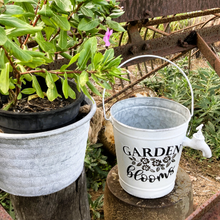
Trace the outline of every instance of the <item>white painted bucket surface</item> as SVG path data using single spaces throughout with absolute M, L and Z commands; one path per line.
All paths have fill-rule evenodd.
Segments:
M 21 196 L 40 196 L 50 194 L 58 191 L 66 187 L 75 181 L 81 173 L 83 169 L 85 153 L 87 142 L 90 121 L 96 110 L 96 104 L 86 98 L 87 103 L 92 106 L 91 111 L 82 119 L 70 125 L 57 129 L 45 132 L 29 134 L 10 134 L 0 133 L 0 188 L 5 191 L 11 194 Z
M 104 99 L 105 89 L 103 93 L 103 106 L 105 119 L 111 121 L 113 126 L 120 184 L 125 191 L 137 197 L 149 199 L 158 198 L 166 195 L 172 191 L 174 187 L 177 172 L 182 150 L 182 144 L 187 132 L 188 124 L 193 114 L 193 110 L 194 100 L 192 87 L 185 73 L 176 64 L 165 58 L 154 55 L 140 55 L 132 58 L 122 63 L 119 67 L 133 60 L 144 57 L 148 58 L 151 57 L 161 59 L 168 62 L 176 67 L 183 75 L 188 83 L 191 94 L 191 113 L 187 108 L 180 104 L 170 100 L 158 98 L 143 97 L 126 99 L 118 102 L 112 106 L 110 111 L 111 115 L 110 119 L 107 119 L 105 114 Z
M 156 198 L 164 196 L 173 190 L 182 150 L 182 142 L 185 137 L 190 119 L 190 112 L 187 108 L 180 104 L 170 100 L 158 98 L 140 97 L 138 98 L 132 98 L 120 101 L 115 104 L 111 107 L 111 120 L 113 125 L 115 142 L 119 176 L 119 180 L 122 188 L 130 194 L 142 198 Z

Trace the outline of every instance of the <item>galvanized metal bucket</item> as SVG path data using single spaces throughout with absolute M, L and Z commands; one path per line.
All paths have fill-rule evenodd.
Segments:
M 166 59 L 158 56 L 152 56 L 169 62 L 177 67 L 187 80 L 191 93 L 192 98 L 191 109 L 191 114 L 188 108 L 176 102 L 167 99 L 147 97 L 129 98 L 115 103 L 111 108 L 110 112 L 111 114 L 110 119 L 105 119 L 111 121 L 113 126 L 117 159 L 118 164 L 119 180 L 122 188 L 130 194 L 142 198 L 158 198 L 164 196 L 172 191 L 174 187 L 177 172 L 182 150 L 189 122 L 193 113 L 193 93 L 191 85 L 186 75 L 177 65 Z M 206 152 L 206 156 L 211 157 L 209 147 L 205 145 Z M 131 59 L 121 64 L 120 67 L 125 63 L 143 56 L 139 56 Z M 146 57 L 153 57 L 150 55 L 143 55 Z M 103 109 L 104 107 L 104 95 L 103 97 Z M 190 144 L 191 146 L 191 140 L 187 139 Z M 202 144 L 205 144 L 204 139 Z
M 14 195 L 31 197 L 34 196 L 40 196 L 54 193 L 68 186 L 75 181 L 76 181 L 82 172 L 84 164 L 84 160 L 90 123 L 90 121 L 96 110 L 96 104 L 86 97 L 85 99 L 88 104 L 91 105 L 91 109 L 89 113 L 79 121 L 61 128 L 56 129 L 44 132 L 25 134 L 14 134 L 0 133 L 0 189 Z

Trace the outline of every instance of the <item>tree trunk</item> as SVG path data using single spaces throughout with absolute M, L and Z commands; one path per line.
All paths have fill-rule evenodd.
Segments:
M 27 197 L 17 196 L 11 195 L 11 201 L 15 210 L 16 219 L 19 220 L 90 220 L 90 212 L 87 193 L 86 178 L 85 171 L 84 169 L 82 173 L 76 181 L 69 186 L 55 193 L 44 196 L 34 197 Z

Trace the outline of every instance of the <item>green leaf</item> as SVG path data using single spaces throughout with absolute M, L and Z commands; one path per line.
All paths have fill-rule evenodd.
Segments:
M 117 18 L 121 16 L 123 13 L 124 15 L 124 11 L 122 11 L 119 9 L 115 10 L 112 11 L 114 12 L 110 14 L 110 17 L 113 18 Z
M 47 40 L 49 41 L 51 37 L 55 30 L 55 28 L 51 27 L 45 27 L 44 30 L 45 31 Z
M 106 22 L 110 29 L 112 29 L 119 32 L 124 32 L 125 30 L 120 24 L 116 22 L 111 20 L 107 20 Z
M 89 81 L 87 81 L 86 85 L 87 83 L 87 85 L 91 90 L 94 94 L 101 96 L 100 92 L 99 92 L 95 86 Z
M 3 27 L 0 27 L 0 45 L 4 45 L 6 43 L 7 39 L 6 33 Z
M 45 41 L 45 39 L 43 37 L 41 32 L 39 32 L 36 34 L 36 38 L 35 38 L 37 42 L 43 51 L 50 53 L 52 53 L 56 52 L 56 49 L 53 43 Z
M 45 56 L 45 54 L 41 52 L 37 51 L 25 50 L 25 51 L 33 57 L 39 57 L 44 58 Z
M 85 85 L 88 81 L 89 79 L 88 72 L 84 71 L 80 74 L 79 78 L 79 82 L 81 87 L 85 86 Z
M 68 86 L 68 94 L 70 98 L 75 99 L 76 99 L 76 94 L 75 93 L 69 85 Z
M 70 25 L 70 24 L 67 19 L 67 17 L 64 17 L 54 14 L 55 15 L 51 17 L 51 20 L 61 29 L 65 31 L 69 31 L 71 26 Z
M 0 70 L 4 69 L 5 67 L 5 57 L 4 59 L 5 53 L 4 51 L 1 47 L 0 50 Z
M 18 100 L 22 99 L 22 94 L 20 92 L 17 97 L 17 101 Z
M 93 57 L 94 53 L 95 54 L 97 47 L 97 39 L 94 37 L 93 37 L 89 39 L 84 43 L 83 48 L 83 49 L 80 53 L 80 55 L 78 61 L 79 67 L 80 69 L 84 69 L 90 57 Z
M 17 18 L 20 14 L 21 17 L 24 13 L 24 12 L 23 8 L 17 5 L 5 5 L 6 9 L 7 10 L 3 13 L 7 15 L 7 14 L 12 15 L 16 15 Z
M 87 87 L 85 86 L 81 87 L 82 90 L 85 95 L 91 100 L 92 100 L 92 98 L 88 91 Z
M 13 0 L 13 2 L 20 3 L 29 2 L 27 3 L 36 4 L 38 3 L 38 0 Z
M 23 76 L 27 81 L 31 82 L 32 80 L 32 76 L 29 74 L 24 74 Z
M 81 6 L 80 9 L 83 15 L 85 15 L 85 16 L 93 18 L 94 16 L 94 15 L 93 11 L 88 8 L 87 8 L 83 6 Z
M 41 65 L 46 64 L 45 58 L 37 57 L 33 57 L 35 58 L 31 61 L 28 61 L 30 62 L 16 60 L 15 62 L 18 64 L 23 65 L 25 65 L 32 68 L 35 68 Z
M 62 84 L 62 90 L 65 98 L 67 99 L 68 97 L 68 84 L 67 75 L 65 72 L 64 77 L 64 79 L 61 78 Z
M 102 81 L 102 85 L 105 86 L 103 87 L 109 90 L 113 89 L 112 88 L 110 84 L 104 81 L 103 83 Z
M 92 2 L 96 3 L 94 4 L 104 5 L 108 5 L 108 2 L 105 0 L 92 0 Z
M 16 58 L 22 61 L 29 62 L 31 62 L 33 59 L 33 57 L 27 53 L 27 52 L 23 50 L 16 44 L 15 43 L 8 39 L 4 45 L 4 46 L 11 55 L 12 53 L 15 57 Z
M 51 27 L 55 29 L 57 28 L 55 24 L 50 20 L 50 18 L 43 16 L 41 16 L 41 20 L 49 27 Z
M 122 58 L 118 57 L 112 60 L 104 66 L 103 70 L 107 69 L 111 69 L 109 68 L 113 67 L 117 68 L 121 62 Z
M 68 12 L 73 11 L 73 6 L 70 0 L 54 0 L 56 4 L 61 10 L 66 11 Z
M 103 66 L 110 60 L 114 57 L 114 49 L 112 48 L 110 49 L 105 51 L 103 59 L 102 66 Z
M 30 95 L 31 94 L 35 93 L 37 91 L 33 88 L 26 88 L 22 90 L 21 93 Z
M 66 48 L 67 46 L 67 32 L 62 30 L 61 29 L 58 40 L 58 45 L 62 50 Z
M 64 64 L 60 69 L 60 71 L 64 71 L 65 70 L 71 65 L 75 62 L 76 62 L 80 54 L 81 53 L 78 53 L 72 57 L 69 63 L 70 64 Z
M 1 14 L 0 17 L 0 24 L 4 26 L 14 27 L 18 28 L 22 28 L 27 27 L 27 28 L 32 27 L 32 26 L 25 22 L 15 17 L 14 17 L 7 15 Z
M 49 5 L 45 4 L 46 5 L 43 5 L 41 10 L 38 11 L 38 14 L 46 17 L 52 17 L 54 14 L 52 10 L 50 9 Z
M 94 67 L 94 69 L 97 69 L 97 66 L 102 62 L 103 58 L 103 54 L 99 52 L 97 53 L 96 53 L 93 59 L 92 63 Z
M 71 60 L 72 56 L 67 53 L 63 52 L 59 54 L 61 55 L 61 56 L 67 59 Z M 67 66 L 66 63 L 65 65 Z M 63 66 L 64 66 L 64 65 L 63 64 Z M 64 68 L 64 70 L 65 70 L 65 69 Z
M 0 87 L 1 91 L 5 94 L 8 92 L 9 88 L 9 83 L 10 85 L 9 80 L 9 72 L 10 64 L 8 63 L 7 62 L 4 69 L 2 69 L 0 76 Z
M 46 78 L 46 83 L 48 87 L 48 89 L 46 93 L 47 95 L 48 100 L 51 101 L 55 100 L 58 96 L 59 95 L 57 91 L 56 86 L 55 84 L 51 73 L 47 72 L 46 76 L 45 80 Z
M 3 106 L 2 110 L 8 111 L 11 106 L 12 106 L 13 102 L 12 101 L 8 103 L 4 106 Z
M 211 133 L 215 133 L 215 127 L 210 120 L 209 122 L 208 120 L 208 125 L 207 129 L 209 129 Z
M 83 31 L 88 31 L 93 29 L 98 26 L 100 22 L 99 21 L 98 19 L 91 20 L 89 19 L 83 18 L 80 22 L 79 21 L 78 30 Z
M 37 79 L 36 76 L 33 75 L 32 78 L 33 82 L 32 80 L 32 84 L 33 88 L 35 88 L 37 94 L 40 98 L 44 98 L 44 95 L 39 84 Z
M 27 27 L 21 28 L 22 27 L 10 29 L 9 28 L 6 32 L 8 37 L 13 37 L 22 36 L 28 34 L 34 34 L 42 30 L 42 27 L 35 27 L 29 26 L 31 27 Z
M 28 0 L 23 0 L 25 1 L 16 2 L 13 4 L 21 6 L 24 10 L 26 12 L 22 15 L 26 17 L 30 17 L 34 18 L 35 16 L 35 11 L 33 5 L 37 5 L 31 2 L 28 2 Z M 29 23 L 29 22 L 26 18 L 26 22 Z

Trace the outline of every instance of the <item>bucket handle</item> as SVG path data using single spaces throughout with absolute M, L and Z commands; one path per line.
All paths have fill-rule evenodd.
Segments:
M 194 112 L 194 96 L 192 87 L 190 82 L 188 78 L 182 69 L 176 65 L 176 64 L 169 60 L 163 57 L 162 57 L 155 55 L 139 55 L 141 56 L 137 56 L 129 59 L 125 61 L 117 67 L 120 68 L 127 63 L 133 60 L 140 58 L 147 58 L 149 57 L 161 59 L 167 62 L 168 62 L 173 65 L 180 71 L 187 81 L 188 84 L 190 89 L 191 95 L 191 117 L 193 116 Z M 105 97 L 105 90 L 106 90 L 104 87 L 102 99 L 103 109 L 105 119 L 109 121 L 110 120 L 111 122 L 111 119 L 106 117 L 105 110 L 105 105 L 104 101 Z

